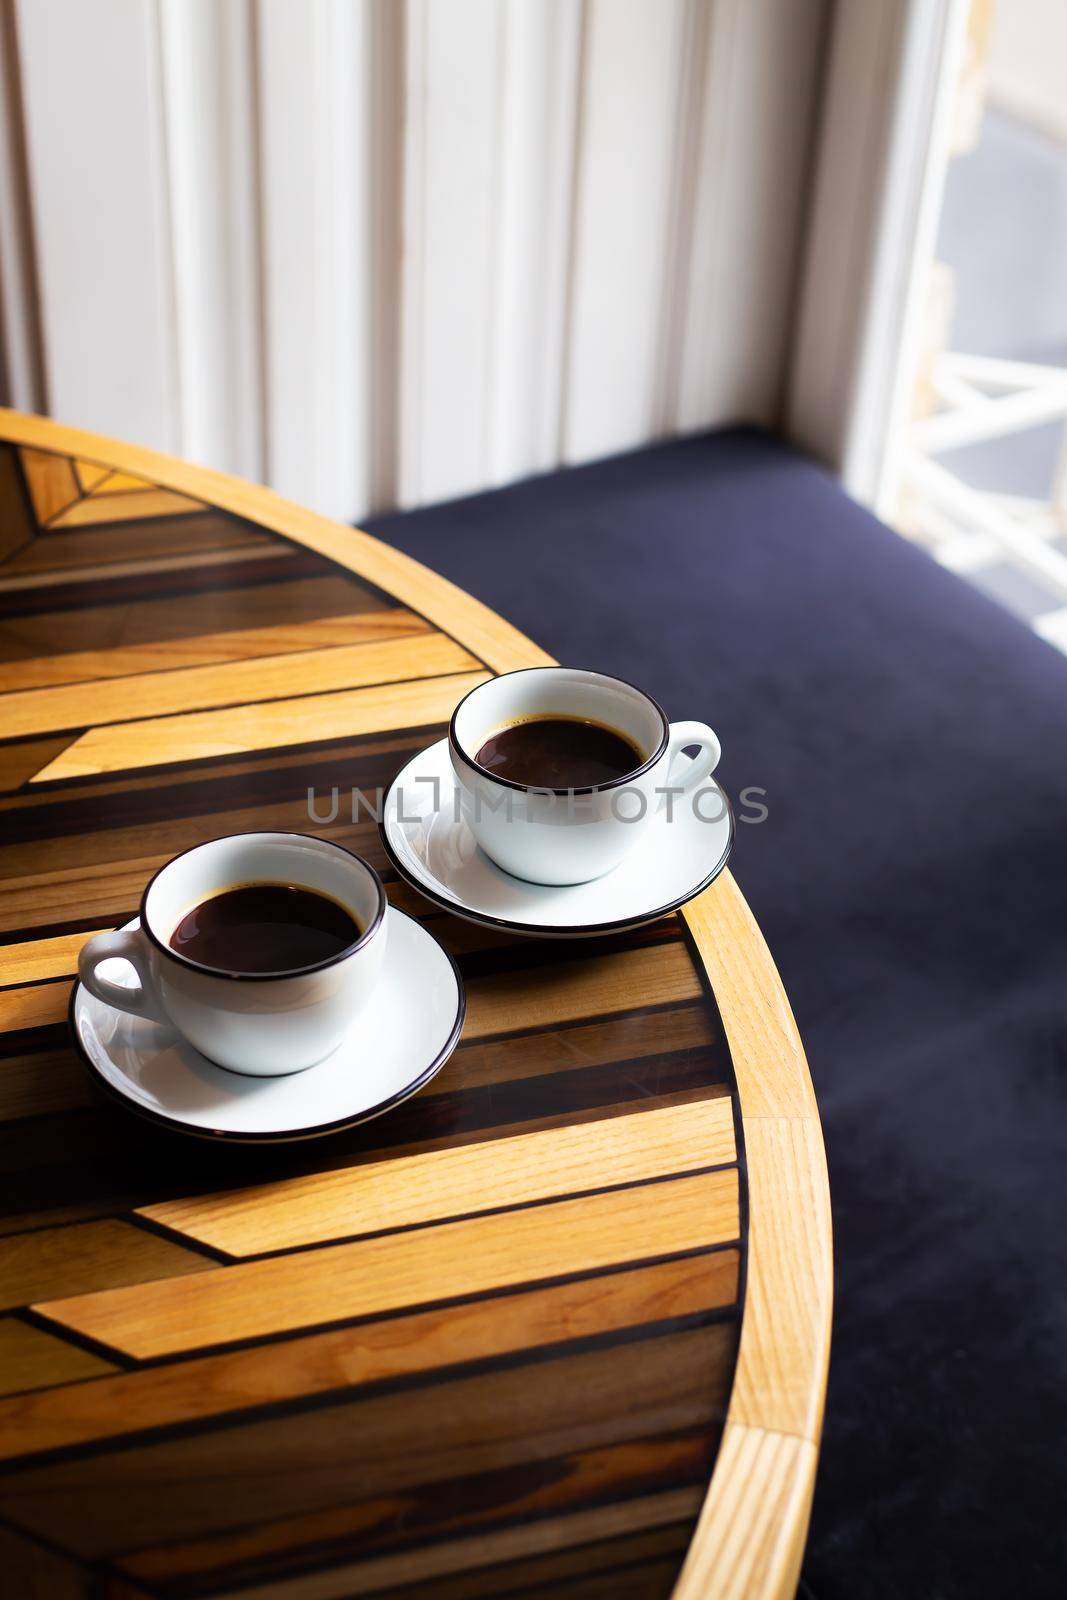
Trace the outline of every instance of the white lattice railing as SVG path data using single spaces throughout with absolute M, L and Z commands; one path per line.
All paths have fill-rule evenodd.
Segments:
M 911 532 L 930 546 L 944 563 L 961 572 L 974 571 L 997 559 L 1007 559 L 1034 574 L 1048 591 L 1067 605 L 1067 427 L 1051 494 L 1044 500 L 993 493 L 970 486 L 938 457 L 961 447 L 1004 437 L 1050 422 L 1067 422 L 1067 369 L 945 351 L 934 360 L 929 379 L 940 409 L 912 423 L 903 462 L 902 482 Z M 1061 642 L 1067 639 L 1067 616 L 1050 608 L 1050 628 L 1039 618 L 1034 626 Z

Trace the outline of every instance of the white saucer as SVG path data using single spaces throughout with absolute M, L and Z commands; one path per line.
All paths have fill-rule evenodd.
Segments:
M 214 1065 L 169 1028 L 107 1006 L 76 983 L 71 996 L 70 1021 L 79 1052 L 97 1082 L 130 1109 L 180 1132 L 238 1142 L 276 1142 L 321 1136 L 376 1117 L 414 1094 L 436 1075 L 459 1041 L 465 1007 L 463 984 L 453 961 L 432 935 L 408 915 L 391 906 L 384 972 L 371 999 L 334 1054 L 310 1069 L 283 1076 L 253 1078 Z M 125 962 L 102 962 L 103 974 L 131 987 L 136 980 Z
M 681 906 L 712 882 L 727 864 L 733 840 L 733 814 L 726 795 L 712 779 L 704 786 L 712 795 L 700 803 L 710 820 L 702 820 L 682 796 L 675 801 L 672 820 L 661 811 L 620 865 L 602 878 L 580 885 L 546 886 L 526 882 L 501 870 L 481 851 L 465 821 L 456 819 L 455 782 L 445 738 L 414 757 L 398 774 L 386 796 L 380 830 L 387 853 L 399 874 L 430 900 L 469 921 L 542 937 L 584 937 L 635 928 Z

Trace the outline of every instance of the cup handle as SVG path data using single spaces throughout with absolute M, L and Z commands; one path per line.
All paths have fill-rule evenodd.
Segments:
M 683 721 L 670 724 L 667 758 L 667 784 L 672 786 L 672 772 L 685 746 L 695 745 L 700 747 L 697 756 L 684 758 L 689 765 L 682 767 L 679 786 L 683 794 L 689 794 L 714 772 L 721 756 L 721 747 L 717 736 L 709 726 L 699 721 Z
M 109 1006 L 155 1022 L 168 1022 L 151 977 L 143 933 L 139 927 L 102 933 L 91 938 L 81 949 L 78 962 L 78 979 L 88 992 Z M 133 967 L 139 981 L 137 988 L 128 988 L 100 974 L 97 969 L 100 962 L 116 958 L 125 960 Z

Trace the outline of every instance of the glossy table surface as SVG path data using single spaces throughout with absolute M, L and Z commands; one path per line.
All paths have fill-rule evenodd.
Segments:
M 133 915 L 147 875 L 180 849 L 241 829 L 308 828 L 308 788 L 373 791 L 441 730 L 458 698 L 488 674 L 549 659 L 500 617 L 392 549 L 243 482 L 31 417 L 0 416 L 0 1128 L 4 1196 L 0 1253 L 0 1555 L 15 1595 L 318 1596 L 787 1596 L 795 1589 L 815 1472 L 829 1341 L 830 1219 L 818 1115 L 791 1013 L 756 925 L 728 873 L 678 915 L 603 941 L 528 941 L 461 922 L 423 900 L 392 873 L 372 822 L 344 814 L 316 830 L 365 854 L 383 874 L 391 901 L 418 916 L 456 956 L 468 991 L 460 1048 L 425 1092 L 384 1119 L 319 1141 L 262 1149 L 183 1140 L 101 1100 L 67 1037 L 67 1002 L 81 942 Z

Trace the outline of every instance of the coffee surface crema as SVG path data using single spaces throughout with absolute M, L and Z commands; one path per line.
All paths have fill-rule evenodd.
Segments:
M 496 777 L 526 786 L 560 790 L 598 787 L 619 781 L 642 765 L 645 757 L 627 737 L 614 729 L 585 719 L 562 716 L 533 716 L 514 723 L 491 735 L 476 753 L 477 762 Z
M 360 938 L 363 928 L 346 908 L 328 896 L 302 887 L 273 883 L 254 883 L 230 887 L 207 898 L 183 916 L 169 938 L 171 950 L 196 962 L 223 972 L 247 974 L 283 973 L 316 965 L 337 956 Z

